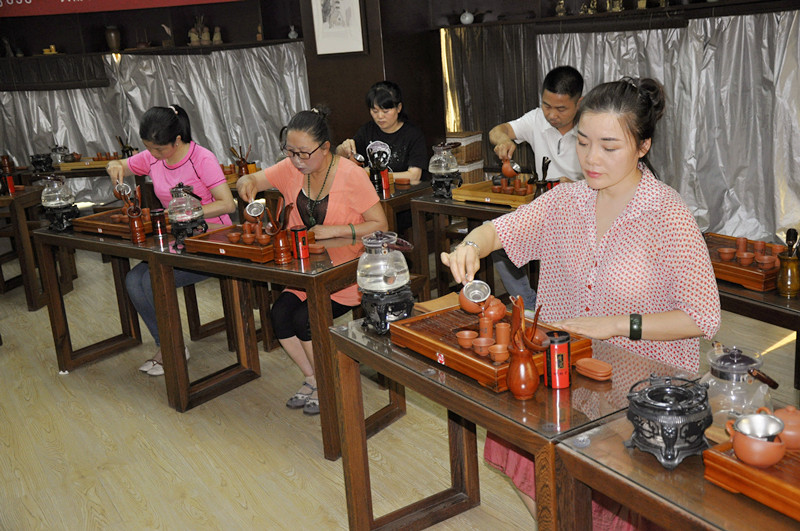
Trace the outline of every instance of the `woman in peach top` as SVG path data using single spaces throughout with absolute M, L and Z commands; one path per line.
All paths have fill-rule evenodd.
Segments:
M 286 202 L 296 204 L 289 217 L 289 226 L 304 225 L 314 232 L 316 240 L 335 238 L 350 238 L 354 243 L 363 236 L 379 230 L 387 230 L 388 223 L 376 192 L 365 172 L 353 162 L 334 154 L 331 150 L 331 134 L 327 119 L 327 110 L 316 108 L 295 115 L 281 131 L 282 149 L 286 159 L 264 170 L 242 177 L 237 184 L 238 195 L 245 201 L 252 201 L 258 192 L 270 188 L 278 188 Z M 274 330 L 282 346 L 304 374 L 305 379 L 298 392 L 287 401 L 287 407 L 312 415 L 319 414 L 319 405 L 306 297 L 302 290 L 286 289 L 274 303 L 271 313 Z M 355 284 L 332 294 L 333 317 L 338 317 L 360 304 L 360 295 Z

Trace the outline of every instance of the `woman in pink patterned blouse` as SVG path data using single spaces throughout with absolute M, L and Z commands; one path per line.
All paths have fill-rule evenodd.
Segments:
M 692 371 L 699 367 L 699 337 L 712 338 L 720 326 L 720 305 L 716 282 L 705 242 L 692 215 L 676 191 L 656 179 L 646 162 L 656 123 L 663 113 L 665 101 L 662 85 L 651 79 L 626 79 L 597 86 L 582 100 L 577 116 L 577 154 L 586 180 L 556 187 L 530 203 L 471 232 L 450 254 L 442 253 L 442 262 L 450 267 L 456 282 L 471 281 L 480 264 L 479 259 L 502 247 L 517 267 L 533 260 L 541 260 L 537 302 L 541 305 L 541 319 L 569 332 L 612 343 L 642 355 Z M 485 458 L 510 476 L 535 516 L 533 460 L 490 434 L 485 445 Z M 619 519 L 595 503 L 595 529 L 620 524 Z M 634 527 L 640 522 L 628 517 Z

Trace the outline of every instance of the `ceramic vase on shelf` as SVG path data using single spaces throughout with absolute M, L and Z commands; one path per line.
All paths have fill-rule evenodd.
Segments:
M 507 370 L 507 382 L 509 390 L 516 400 L 526 400 L 533 397 L 539 385 L 539 374 L 535 364 L 532 358 L 532 353 L 526 349 L 520 349 L 515 345 L 509 345 L 508 349 L 511 357 L 510 363 Z
M 790 257 L 786 252 L 778 254 L 780 262 L 780 268 L 777 275 L 776 282 L 776 287 L 779 294 L 785 297 L 790 298 L 797 297 L 800 292 L 800 270 L 798 262 L 800 259 L 796 254 Z
M 121 48 L 121 34 L 119 29 L 115 26 L 107 26 L 105 30 L 105 35 L 106 41 L 111 52 L 119 52 Z

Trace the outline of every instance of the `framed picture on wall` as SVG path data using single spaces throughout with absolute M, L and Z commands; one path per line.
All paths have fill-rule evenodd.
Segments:
M 318 55 L 366 52 L 365 46 L 364 29 L 362 14 L 361 0 L 311 0 L 316 47 Z

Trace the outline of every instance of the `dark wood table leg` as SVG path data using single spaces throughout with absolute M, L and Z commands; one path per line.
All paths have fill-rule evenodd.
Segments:
M 448 412 L 448 424 L 451 477 L 451 487 L 417 502 L 375 519 L 373 509 L 367 447 L 367 429 L 365 421 L 359 363 L 338 350 L 334 358 L 336 401 L 341 431 L 341 445 L 349 523 L 350 529 L 423 529 L 474 507 L 480 504 L 477 452 L 477 441 L 475 425 L 452 412 Z
M 159 331 L 168 329 L 169 333 L 160 333 L 161 346 L 169 405 L 182 412 L 205 402 L 260 376 L 260 363 L 249 281 L 229 278 L 224 278 L 222 288 L 228 298 L 229 306 L 226 310 L 235 332 L 235 342 L 237 354 L 237 363 L 194 381 L 189 380 L 187 361 L 184 354 L 184 343 L 173 268 L 156 259 L 150 262 L 151 279 L 158 319 Z
M 446 295 L 449 291 L 451 280 L 451 275 L 449 270 L 445 270 L 440 257 L 441 253 L 451 249 L 445 249 L 445 233 L 446 227 L 449 221 L 449 217 L 445 215 L 433 212 L 432 217 L 433 222 L 434 244 L 434 267 L 438 297 Z
M 341 451 L 336 413 L 336 402 L 333 376 L 333 345 L 328 329 L 333 323 L 330 292 L 321 282 L 315 281 L 311 289 L 307 289 L 310 325 L 313 349 L 315 374 L 317 381 L 320 409 L 320 417 L 323 446 L 323 452 L 326 459 L 335 460 L 341 455 Z
M 538 449 L 535 455 L 536 493 L 537 523 L 538 529 L 542 531 L 555 529 L 558 518 L 556 503 L 557 497 L 555 491 L 556 480 L 555 461 L 555 444 L 545 444 Z
M 37 310 L 46 304 L 46 300 L 43 294 L 37 273 L 32 241 L 27 222 L 24 205 L 17 201 L 12 201 L 9 207 L 16 242 L 23 287 L 25 291 L 28 310 L 33 311 Z
M 48 310 L 55 347 L 59 370 L 65 372 L 86 363 L 141 343 L 141 336 L 137 314 L 125 291 L 124 279 L 130 269 L 128 258 L 112 258 L 112 268 L 122 332 L 117 335 L 77 350 L 73 350 L 63 298 L 63 294 L 56 269 L 55 254 L 59 248 L 37 244 L 40 272 L 47 297 Z
M 592 508 L 591 504 L 592 494 L 591 489 L 585 484 L 575 478 L 561 457 L 562 453 L 557 447 L 555 454 L 555 464 L 558 518 L 556 523 L 558 531 L 581 531 L 592 528 Z
M 396 232 L 396 214 L 393 207 L 387 202 L 381 202 L 384 211 L 388 222 L 388 231 Z
M 412 232 L 414 240 L 414 246 L 412 266 L 412 273 L 423 275 L 430 279 L 430 273 L 428 261 L 428 250 L 425 212 L 420 209 L 413 201 L 411 206 L 412 220 Z
M 351 530 L 371 529 L 374 520 L 373 515 L 369 463 L 367 452 L 367 442 L 363 403 L 361 379 L 358 362 L 337 351 L 336 356 L 337 369 L 334 384 L 337 390 L 336 399 L 339 420 L 341 448 L 349 526 Z

